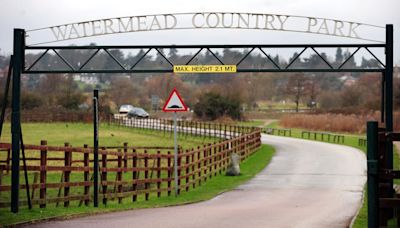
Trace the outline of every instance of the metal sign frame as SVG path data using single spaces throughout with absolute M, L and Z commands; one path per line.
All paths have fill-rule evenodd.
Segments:
M 384 115 L 382 119 L 388 131 L 393 131 L 393 25 L 386 25 L 386 42 L 383 44 L 306 44 L 272 45 L 262 45 L 258 44 L 252 45 L 167 45 L 141 46 L 27 46 L 25 42 L 26 34 L 24 29 L 14 29 L 14 36 L 13 57 L 14 63 L 12 85 L 12 115 L 11 119 L 12 143 L 12 181 L 11 204 L 11 211 L 15 213 L 18 212 L 19 195 L 19 174 L 20 152 L 21 148 L 20 141 L 21 131 L 20 127 L 21 119 L 20 104 L 21 82 L 21 74 L 41 74 L 50 73 L 54 74 L 58 73 L 62 74 L 71 73 L 168 73 L 173 72 L 173 67 L 174 63 L 161 53 L 160 48 L 197 48 L 199 51 L 193 55 L 186 65 L 188 65 L 201 51 L 205 49 L 209 52 L 218 60 L 221 65 L 227 65 L 212 52 L 211 48 L 248 48 L 250 51 L 242 57 L 240 61 L 235 63 L 238 73 L 247 72 L 381 72 L 382 74 L 382 108 Z M 253 68 L 241 68 L 240 63 L 246 59 L 254 49 L 259 49 L 273 63 L 272 58 L 261 48 L 302 48 L 302 51 L 287 65 L 282 67 L 275 63 L 275 69 L 266 69 L 253 66 Z M 63 49 L 93 49 L 96 53 L 103 49 L 120 67 L 120 69 L 111 70 L 101 69 L 84 69 L 84 66 L 95 56 L 93 55 L 83 64 L 77 68 L 70 63 L 56 51 Z M 340 66 L 336 67 L 332 66 L 316 49 L 330 47 L 356 48 L 356 51 L 351 54 Z M 366 49 L 380 63 L 380 67 L 376 68 L 366 68 L 350 69 L 344 68 L 345 63 L 353 57 L 356 52 L 362 49 Z M 122 65 L 108 50 L 110 49 L 147 49 L 147 52 L 135 63 L 129 69 Z M 307 69 L 302 69 L 293 67 L 294 61 L 300 57 L 308 48 L 314 51 L 321 60 L 327 64 L 327 68 Z M 65 70 L 35 70 L 34 65 L 50 50 L 56 53 L 69 68 Z M 139 69 L 135 68 L 140 61 L 153 49 L 157 51 L 168 63 L 171 66 L 161 69 Z M 25 50 L 35 50 L 44 52 L 31 66 L 25 66 Z M 379 60 L 370 50 L 370 48 L 383 48 L 385 51 L 385 63 Z M 392 168 L 393 160 L 392 142 L 388 142 L 387 159 L 388 167 Z

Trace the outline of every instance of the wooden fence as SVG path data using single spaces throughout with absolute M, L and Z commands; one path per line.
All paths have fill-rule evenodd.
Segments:
M 304 131 L 301 132 L 301 137 L 304 138 L 317 140 L 318 138 L 322 141 L 324 141 L 336 143 L 344 143 L 345 137 L 344 135 L 330 133 L 324 132 L 305 131 Z
M 269 134 L 281 136 L 287 136 L 291 137 L 292 135 L 291 129 L 279 128 L 266 128 L 264 131 L 264 133 Z
M 367 146 L 367 139 L 365 138 L 359 138 L 358 141 L 358 146 L 365 147 Z
M 189 136 L 197 136 L 221 138 L 227 139 L 239 136 L 239 135 L 255 131 L 256 127 L 250 127 L 231 125 L 219 123 L 209 122 L 204 122 L 181 120 L 177 120 L 177 131 L 180 135 Z M 174 129 L 173 120 L 167 119 L 163 119 L 145 118 L 147 119 L 122 117 L 120 118 L 110 118 L 108 124 L 124 127 L 130 127 L 142 129 L 151 129 L 159 131 L 164 132 L 164 134 L 172 134 Z
M 131 147 L 126 143 L 121 147 L 104 147 L 99 149 L 99 164 L 100 182 L 99 197 L 105 205 L 110 200 L 118 200 L 118 204 L 124 200 L 137 201 L 138 199 L 147 200 L 151 197 L 170 196 L 174 189 L 173 160 L 173 149 L 160 147 Z M 73 147 L 67 143 L 62 147 L 48 146 L 46 141 L 41 141 L 41 145 L 25 145 L 25 149 L 30 185 L 32 204 L 43 208 L 50 204 L 61 205 L 67 207 L 71 205 L 88 205 L 92 199 L 93 189 L 93 149 L 87 146 L 81 147 Z M 178 191 L 188 191 L 201 185 L 209 179 L 225 171 L 228 165 L 231 153 L 235 152 L 244 160 L 258 149 L 261 144 L 261 133 L 259 129 L 254 129 L 250 132 L 233 134 L 225 132 L 227 135 L 236 136 L 229 139 L 189 150 L 179 149 L 178 164 Z M 0 163 L 0 207 L 10 207 L 11 175 L 7 174 L 11 168 L 9 162 Z M 27 199 L 24 193 L 25 185 L 20 184 L 20 205 L 27 205 Z M 0 153 L 9 153 L 11 147 L 10 143 L 0 143 Z M 23 170 L 21 161 L 21 171 Z

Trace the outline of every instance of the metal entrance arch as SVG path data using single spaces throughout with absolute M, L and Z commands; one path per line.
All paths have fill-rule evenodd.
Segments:
M 190 59 L 186 64 L 187 65 L 203 50 L 210 52 L 218 61 L 220 65 L 236 65 L 238 73 L 253 72 L 382 72 L 382 112 L 384 115 L 381 121 L 385 123 L 386 131 L 393 132 L 393 25 L 386 25 L 386 41 L 382 44 L 316 44 L 270 45 L 254 44 L 256 45 L 175 45 L 143 46 L 30 46 L 25 44 L 26 32 L 22 29 L 14 29 L 13 62 L 12 115 L 11 119 L 12 143 L 12 180 L 11 211 L 15 213 L 18 212 L 19 195 L 19 175 L 20 151 L 21 147 L 20 143 L 21 129 L 20 110 L 21 74 L 33 74 L 58 73 L 62 74 L 73 73 L 166 73 L 173 72 L 174 63 L 159 51 L 163 48 L 188 49 L 199 49 Z M 345 63 L 351 59 L 360 49 L 365 49 L 381 64 L 375 68 L 367 67 L 363 68 L 351 69 L 345 68 Z M 339 66 L 334 66 L 317 51 L 318 48 L 339 48 L 338 47 L 357 49 Z M 293 58 L 287 65 L 283 67 L 276 63 L 262 48 L 272 48 L 276 49 L 289 48 L 300 48 L 303 50 Z M 129 49 L 133 50 L 148 49 L 141 58 L 130 67 L 126 67 L 121 63 L 110 53 L 109 49 Z M 308 49 L 311 49 L 322 61 L 326 63 L 326 67 L 313 69 L 305 69 L 293 67 L 293 63 Z M 220 59 L 212 52 L 211 48 L 245 48 L 249 50 L 238 62 L 230 63 L 225 62 Z M 259 50 L 274 64 L 275 68 L 260 68 L 253 66 L 249 68 L 244 68 L 240 66 L 241 62 L 248 58 L 252 51 L 257 49 Z M 147 69 L 136 69 L 137 64 L 152 50 L 154 50 L 163 57 L 170 66 L 160 69 L 153 69 L 150 67 Z M 83 64 L 77 67 L 66 60 L 57 50 L 68 50 L 72 50 L 91 49 L 95 51 Z M 95 56 L 101 50 L 106 52 L 109 56 L 120 68 L 107 70 L 103 69 L 85 69 L 85 67 Z M 35 69 L 35 66 L 48 51 L 54 52 L 60 58 L 67 68 L 64 70 Z M 25 50 L 31 50 L 42 51 L 42 55 L 29 66 L 25 65 Z M 387 147 L 387 168 L 393 168 L 393 159 L 392 142 L 388 142 Z M 385 61 L 381 61 L 371 52 L 371 48 L 379 48 L 384 50 L 385 54 Z

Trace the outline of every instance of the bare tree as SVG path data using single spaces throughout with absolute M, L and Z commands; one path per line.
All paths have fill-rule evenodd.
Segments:
M 307 77 L 307 79 L 305 81 L 305 93 L 308 95 L 309 99 L 307 102 L 307 106 L 311 108 L 315 108 L 316 107 L 316 103 L 317 97 L 319 94 L 321 90 L 320 89 L 320 85 L 316 79 L 314 75 L 310 76 L 312 77 Z
M 289 77 L 289 79 L 286 85 L 285 92 L 287 96 L 291 97 L 291 99 L 295 102 L 296 106 L 296 112 L 300 111 L 299 110 L 299 104 L 302 97 L 304 96 L 306 89 L 305 90 L 306 84 L 306 79 L 304 75 L 302 74 L 296 74 L 296 75 Z

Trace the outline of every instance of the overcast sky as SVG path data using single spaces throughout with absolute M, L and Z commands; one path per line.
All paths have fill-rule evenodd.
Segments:
M 394 24 L 395 56 L 395 64 L 400 65 L 400 0 L 394 0 L 266 0 L 200 0 L 196 1 L 178 0 L 78 0 L 0 0 L 1 5 L 0 14 L 0 48 L 2 54 L 10 54 L 12 49 L 12 32 L 13 28 L 31 29 L 95 19 L 152 14 L 211 11 L 242 12 L 247 12 L 269 14 L 282 14 L 329 18 L 377 25 Z M 221 31 L 209 30 L 186 30 L 184 31 L 167 31 L 132 33 L 125 35 L 112 35 L 88 38 L 80 41 L 69 41 L 70 43 L 87 44 L 93 42 L 104 44 L 130 44 L 134 45 L 147 44 L 219 44 L 228 43 L 232 44 L 251 43 L 258 43 L 262 44 L 275 43 L 335 43 L 337 38 L 319 35 L 304 35 L 297 33 L 265 31 L 225 30 Z M 354 40 L 340 38 L 346 42 L 354 44 Z M 362 41 L 355 41 L 359 43 L 366 43 Z

